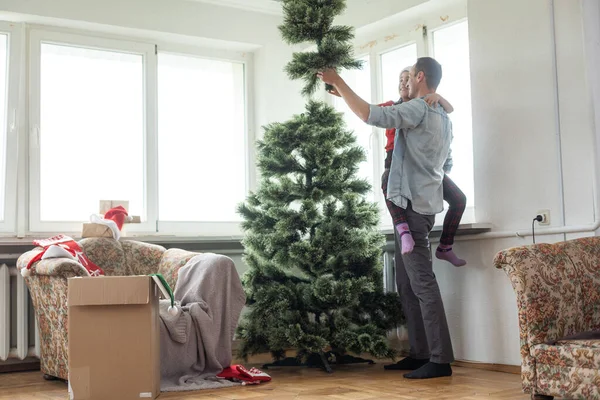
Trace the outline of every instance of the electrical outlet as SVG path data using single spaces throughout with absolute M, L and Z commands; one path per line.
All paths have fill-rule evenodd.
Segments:
M 542 210 L 539 210 L 537 214 L 542 216 L 542 221 L 539 221 L 539 225 L 550 225 L 550 210 L 546 209 Z

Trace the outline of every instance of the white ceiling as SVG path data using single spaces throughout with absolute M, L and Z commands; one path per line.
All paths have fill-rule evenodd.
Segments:
M 347 0 L 347 9 L 343 15 L 337 21 L 338 24 L 344 24 L 353 26 L 357 29 L 405 11 L 414 7 L 420 6 L 427 3 L 443 3 L 451 0 Z M 217 5 L 225 7 L 230 7 L 268 14 L 282 16 L 281 4 L 280 0 L 185 0 Z M 465 2 L 467 0 L 459 0 Z
M 276 0 L 190 0 L 193 1 L 215 4 L 220 6 L 231 7 L 249 10 L 259 12 L 270 14 L 278 15 L 282 15 L 281 7 L 281 3 Z

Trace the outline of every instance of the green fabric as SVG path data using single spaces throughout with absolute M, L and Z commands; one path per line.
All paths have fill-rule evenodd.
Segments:
M 165 297 L 165 298 L 169 299 L 172 307 L 174 306 L 174 296 L 172 290 L 169 285 L 166 281 L 162 274 L 151 274 L 148 276 L 152 277 Z

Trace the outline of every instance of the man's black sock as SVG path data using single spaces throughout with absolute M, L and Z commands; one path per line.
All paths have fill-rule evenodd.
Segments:
M 452 370 L 450 364 L 440 364 L 432 362 L 429 362 L 420 368 L 410 373 L 405 374 L 404 377 L 408 379 L 428 379 L 442 377 L 447 377 L 452 375 Z
M 416 359 L 411 357 L 407 357 L 402 360 L 394 364 L 384 366 L 384 370 L 415 370 L 425 365 L 429 362 L 429 359 Z

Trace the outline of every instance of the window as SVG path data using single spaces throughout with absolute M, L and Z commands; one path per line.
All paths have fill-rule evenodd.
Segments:
M 382 96 L 380 100 L 383 102 L 399 100 L 399 79 L 401 71 L 408 66 L 414 65 L 417 58 L 417 45 L 414 43 L 382 53 L 379 59 L 380 64 L 381 84 L 380 92 Z M 380 210 L 381 226 L 391 228 L 392 224 L 383 194 L 378 196 Z M 386 156 L 384 148 L 387 143 L 384 129 L 379 129 L 380 133 L 380 144 L 382 157 L 377 166 L 382 173 L 384 169 L 383 161 Z
M 7 100 L 8 78 L 8 64 L 9 36 L 6 34 L 0 34 L 0 220 L 4 221 L 5 212 L 6 180 L 6 174 L 7 170 L 6 166 L 7 144 Z
M 30 126 L 34 133 L 30 143 L 32 157 L 30 161 L 30 230 L 36 232 L 50 231 L 77 232 L 81 230 L 81 222 L 89 220 L 91 214 L 98 213 L 100 200 L 128 200 L 130 215 L 140 215 L 144 224 L 131 225 L 133 229 L 154 230 L 156 222 L 152 207 L 152 182 L 156 180 L 153 168 L 155 145 L 152 139 L 155 126 L 151 99 L 155 92 L 150 83 L 155 76 L 154 46 L 150 45 L 48 32 L 31 31 L 31 71 Z
M 40 221 L 83 221 L 98 210 L 99 199 L 128 199 L 131 215 L 142 215 L 144 195 L 144 77 L 143 55 L 45 43 L 41 43 L 40 135 Z
M 227 236 L 240 234 L 237 206 L 244 201 L 248 190 L 248 144 L 245 77 L 248 55 L 231 57 L 237 61 L 209 59 L 198 54 L 198 49 L 185 47 L 159 49 L 157 45 L 32 29 L 30 45 L 30 127 L 29 232 L 81 232 L 81 222 L 89 221 L 90 215 L 98 213 L 100 200 L 125 200 L 129 202 L 129 214 L 141 217 L 142 223 L 127 225 L 127 233 L 140 234 L 163 233 L 173 235 L 180 233 L 210 236 Z M 219 58 L 229 53 L 217 52 Z
M 358 177 L 365 179 L 373 186 L 374 180 L 373 178 L 374 174 L 373 165 L 374 155 L 372 150 L 371 139 L 373 132 L 373 128 L 365 123 L 350 110 L 343 99 L 333 96 L 333 102 L 334 108 L 338 111 L 343 113 L 347 129 L 352 130 L 355 134 L 357 140 L 357 144 L 363 147 L 367 157 L 359 166 Z M 359 70 L 344 70 L 341 75 L 345 82 L 362 98 L 368 102 L 372 102 L 371 85 L 371 70 L 368 56 L 359 59 L 363 62 L 363 68 Z M 373 190 L 367 195 L 369 199 L 373 200 Z
M 409 67 L 415 64 L 417 57 L 417 48 L 416 44 L 411 44 L 391 51 L 385 52 L 380 56 L 381 70 L 382 94 L 383 94 L 382 101 L 397 101 L 399 98 L 399 77 L 400 73 L 405 67 Z
M 19 129 L 17 107 L 19 100 L 19 66 L 21 54 L 21 31 L 14 25 L 0 22 L 0 232 L 15 232 L 16 228 L 17 200 L 17 165 L 18 161 L 17 152 L 18 133 Z
M 454 139 L 451 147 L 454 165 L 449 175 L 467 196 L 467 208 L 471 208 L 471 213 L 474 205 L 473 141 L 472 134 L 471 97 L 468 24 L 467 20 L 433 31 L 433 56 L 443 67 L 443 77 L 437 92 L 443 96 L 451 102 L 455 110 L 450 116 L 453 126 Z M 468 219 L 468 212 L 464 214 Z
M 185 55 L 159 53 L 158 60 L 159 217 L 161 221 L 213 221 L 217 222 L 239 221 L 240 217 L 236 210 L 239 203 L 244 201 L 247 192 L 246 157 L 244 67 L 242 63 L 207 59 Z
M 399 100 L 399 74 L 405 68 L 414 65 L 418 57 L 430 56 L 435 58 L 442 64 L 443 78 L 437 92 L 447 99 L 454 107 L 454 112 L 449 115 L 453 125 L 454 140 L 452 144 L 453 168 L 449 175 L 464 192 L 467 197 L 467 207 L 462 219 L 463 223 L 474 223 L 474 188 L 470 74 L 469 42 L 467 21 L 441 21 L 434 19 L 429 21 L 419 21 L 420 29 L 411 30 L 403 34 L 370 38 L 368 59 L 372 62 L 368 73 L 343 76 L 347 83 L 366 100 L 377 103 Z M 386 138 L 383 129 L 374 128 L 375 135 L 369 136 L 370 128 L 356 120 L 350 122 L 358 137 L 374 139 L 361 143 L 369 149 L 369 161 L 360 167 L 362 173 L 373 171 L 372 176 L 377 177 L 373 198 L 380 206 L 380 229 L 391 229 L 391 221 L 383 195 L 379 189 L 379 179 L 384 167 Z M 441 213 L 436 216 L 436 225 L 441 225 L 446 213 Z M 339 109 L 347 112 L 345 105 L 336 98 L 334 102 Z M 370 82 L 377 82 L 376 87 L 371 87 Z

